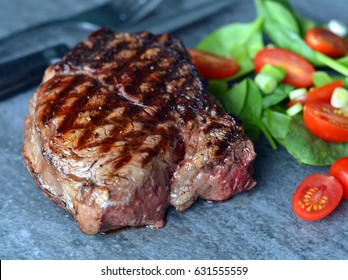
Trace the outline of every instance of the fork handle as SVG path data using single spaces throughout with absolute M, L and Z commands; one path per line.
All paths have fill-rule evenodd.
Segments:
M 0 97 L 3 97 L 10 93 L 17 92 L 15 91 L 26 89 L 38 83 L 42 78 L 44 72 L 47 67 L 54 62 L 54 60 L 62 57 L 69 49 L 66 45 L 63 44 L 48 48 L 45 50 L 34 53 L 27 56 L 21 57 L 11 61 L 0 64 Z

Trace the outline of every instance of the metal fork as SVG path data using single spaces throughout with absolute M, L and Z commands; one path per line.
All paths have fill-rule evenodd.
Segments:
M 60 43 L 58 40 L 62 40 L 69 45 L 73 45 L 77 42 L 81 41 L 87 34 L 101 26 L 108 26 L 117 30 L 124 29 L 135 24 L 151 13 L 163 0 L 113 0 L 99 6 L 76 15 L 58 20 L 46 22 L 39 24 L 13 34 L 0 40 L 0 61 L 3 62 L 14 58 L 14 54 L 21 55 L 37 50 L 37 44 L 41 48 Z M 69 38 L 64 38 L 67 34 L 71 34 Z M 31 46 L 28 42 L 33 42 Z
M 4 63 L 0 63 L 0 99 L 9 97 L 24 90 L 25 89 L 38 83 L 42 78 L 43 73 L 46 68 L 50 64 L 56 59 L 63 56 L 69 49 L 65 35 L 73 33 L 71 28 L 64 33 L 60 35 L 64 37 L 64 42 L 59 44 L 44 48 L 37 52 L 33 52 L 29 55 L 23 55 L 10 60 Z M 140 30 L 147 30 L 154 33 L 170 32 L 182 28 L 209 16 L 215 15 L 217 12 L 231 4 L 230 0 L 206 0 L 202 1 L 195 1 L 192 5 L 171 11 L 167 12 L 162 12 L 169 7 L 162 6 L 158 13 L 154 13 L 152 18 L 150 17 L 130 26 L 123 30 L 129 32 L 136 32 Z M 38 46 L 43 44 L 40 40 Z M 16 40 L 18 41 L 23 44 L 22 40 Z M 27 41 L 24 47 L 27 47 Z M 76 41 L 76 36 L 73 37 Z

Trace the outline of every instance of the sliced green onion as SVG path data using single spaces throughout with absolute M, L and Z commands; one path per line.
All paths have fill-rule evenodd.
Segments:
M 312 78 L 313 83 L 315 87 L 323 86 L 324 85 L 329 83 L 333 81 L 332 80 L 331 78 L 326 72 L 322 71 L 317 71 L 313 73 Z
M 260 89 L 266 94 L 268 94 L 272 93 L 275 89 L 277 85 L 277 80 L 273 77 L 263 73 L 260 73 L 255 76 L 255 82 Z
M 262 73 L 263 73 L 273 77 L 279 82 L 284 79 L 286 74 L 285 70 L 281 67 L 277 66 L 273 66 L 269 64 L 266 64 L 262 67 L 261 72 Z
M 269 43 L 264 47 L 269 48 L 274 48 L 277 46 L 275 44 Z
M 342 88 L 336 88 L 333 92 L 330 102 L 333 107 L 338 108 L 343 108 L 347 106 L 348 106 L 348 92 L 346 89 Z
M 307 93 L 307 89 L 305 88 L 300 88 L 296 89 L 290 92 L 289 95 L 289 99 L 292 100 L 297 99 L 299 97 L 303 96 Z
M 301 103 L 297 103 L 295 104 L 286 110 L 286 114 L 290 116 L 293 116 L 297 114 L 303 110 L 303 105 Z
M 341 37 L 345 37 L 347 34 L 347 29 L 346 25 L 343 22 L 333 19 L 328 22 L 328 27 L 330 31 Z

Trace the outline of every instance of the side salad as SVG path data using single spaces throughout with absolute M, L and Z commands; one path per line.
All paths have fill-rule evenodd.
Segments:
M 243 121 L 246 134 L 255 142 L 263 133 L 274 150 L 281 145 L 302 164 L 317 165 L 331 165 L 330 174 L 314 174 L 304 180 L 293 195 L 293 209 L 298 216 L 307 220 L 319 219 L 331 212 L 343 197 L 348 199 L 348 51 L 347 27 L 333 19 L 326 25 L 321 25 L 296 13 L 287 0 L 254 0 L 258 18 L 248 23 L 234 23 L 223 26 L 209 34 L 199 42 L 195 49 L 189 49 L 193 62 L 202 76 L 208 79 L 210 92 L 215 95 L 227 112 L 235 114 Z
M 209 34 L 197 45 L 195 50 L 190 50 L 194 62 L 202 75 L 209 79 L 210 90 L 219 100 L 227 111 L 238 115 L 243 121 L 247 135 L 256 141 L 262 132 L 275 150 L 278 144 L 283 145 L 289 153 L 302 163 L 313 165 L 329 165 L 343 156 L 348 156 L 348 118 L 339 118 L 341 125 L 346 127 L 342 141 L 329 142 L 325 141 L 308 130 L 304 123 L 302 115 L 293 113 L 302 108 L 298 105 L 290 111 L 288 107 L 299 101 L 303 106 L 316 95 L 324 96 L 325 101 L 331 96 L 335 88 L 347 87 L 348 65 L 348 56 L 341 56 L 348 53 L 348 41 L 344 38 L 335 35 L 333 42 L 319 44 L 318 51 L 308 44 L 306 38 L 311 38 L 317 36 L 320 40 L 323 28 L 312 21 L 292 12 L 287 0 L 254 0 L 258 16 L 252 23 L 234 23 L 221 27 Z M 259 80 L 258 72 L 266 72 L 265 76 L 276 76 L 277 83 L 264 79 Z M 334 53 L 334 58 L 320 52 L 322 46 Z M 266 66 L 277 66 L 281 69 L 274 70 Z M 286 76 L 282 76 L 282 70 L 286 72 Z M 270 42 L 266 44 L 266 35 Z M 295 96 L 302 92 L 304 96 Z M 302 90 L 293 92 L 298 88 Z M 272 75 L 268 72 L 277 73 Z

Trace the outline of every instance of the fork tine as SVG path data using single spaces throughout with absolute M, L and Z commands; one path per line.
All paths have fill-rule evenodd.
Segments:
M 158 6 L 157 5 L 163 0 L 114 0 L 106 3 L 97 8 L 93 8 L 82 13 L 71 17 L 70 16 L 69 20 L 74 21 L 78 20 L 81 21 L 89 22 L 100 25 L 105 25 L 110 26 L 116 28 L 120 26 L 126 24 L 128 25 L 128 21 L 132 19 L 133 24 L 145 16 Z
M 163 2 L 163 0 L 133 0 L 131 1 L 127 1 L 128 5 L 125 9 L 123 9 L 126 14 L 127 12 L 127 25 L 134 24 L 134 23 L 139 21 L 152 12 L 157 6 Z

